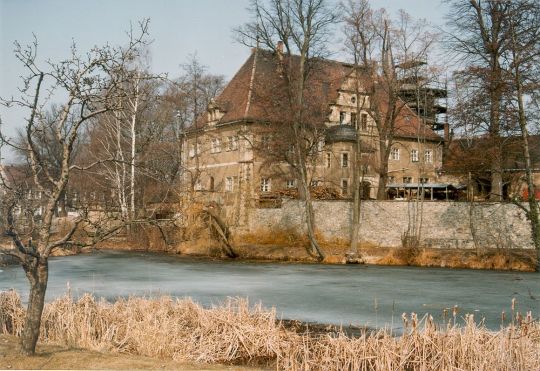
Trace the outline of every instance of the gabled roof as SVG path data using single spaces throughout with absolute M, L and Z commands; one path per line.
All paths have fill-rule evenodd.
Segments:
M 279 120 L 279 107 L 287 99 L 284 92 L 283 78 L 280 72 L 280 59 L 274 52 L 254 48 L 250 56 L 234 76 L 219 96 L 215 100 L 215 104 L 224 114 L 217 124 L 225 124 L 240 121 L 261 121 L 270 122 Z M 336 103 L 340 89 L 346 80 L 353 72 L 353 68 L 350 64 L 326 59 L 313 59 L 311 73 L 308 80 L 309 88 L 306 93 L 306 101 L 311 99 L 310 111 L 317 111 L 326 120 L 329 113 L 329 106 Z M 415 112 L 406 106 L 401 111 L 395 123 L 397 137 L 416 137 L 420 135 L 426 139 L 441 140 L 443 139 L 427 126 L 422 124 Z M 205 114 L 197 123 L 197 127 L 204 126 L 208 121 Z M 298 61 L 298 56 L 290 56 L 292 64 Z M 290 58 L 285 55 L 281 58 Z

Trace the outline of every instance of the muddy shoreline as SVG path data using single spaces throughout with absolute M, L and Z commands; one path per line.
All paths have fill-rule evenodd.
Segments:
M 534 272 L 536 267 L 536 251 L 520 249 L 483 249 L 479 250 L 459 249 L 419 248 L 414 249 L 379 247 L 373 246 L 359 247 L 357 260 L 351 262 L 346 259 L 349 246 L 345 244 L 327 244 L 323 247 L 326 257 L 324 261 L 320 262 L 308 254 L 303 246 L 299 245 L 286 246 L 281 244 L 257 244 L 250 241 L 246 242 L 238 239 L 233 242 L 234 251 L 238 256 L 236 260 L 252 262 L 267 262 L 321 264 L 339 264 L 358 263 L 371 265 L 434 267 L 464 269 L 499 270 L 530 272 Z M 118 239 L 106 241 L 94 247 L 96 249 L 104 249 L 128 251 L 145 251 L 156 252 L 215 260 L 230 260 L 223 253 L 219 246 L 207 240 L 203 241 L 191 241 L 170 245 L 162 243 L 151 243 L 144 246 Z

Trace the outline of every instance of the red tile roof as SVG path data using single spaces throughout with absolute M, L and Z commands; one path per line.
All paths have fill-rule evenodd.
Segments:
M 285 94 L 284 83 L 279 71 L 279 58 L 272 52 L 255 48 L 250 56 L 227 85 L 223 91 L 215 100 L 216 104 L 224 114 L 217 124 L 223 124 L 245 120 L 250 121 L 266 121 L 270 122 L 280 120 L 279 116 L 284 110 L 279 108 L 287 99 Z M 310 87 L 306 93 L 306 101 L 310 101 L 310 114 L 319 115 L 323 121 L 327 120 L 330 105 L 335 103 L 338 97 L 338 92 L 345 80 L 352 72 L 352 65 L 340 62 L 324 59 L 313 59 L 312 64 L 312 71 L 309 77 L 308 83 Z M 427 139 L 442 140 L 442 138 L 426 126 L 422 124 L 415 112 L 406 106 L 401 112 L 395 124 L 397 137 L 417 137 L 418 134 Z M 197 128 L 205 125 L 208 121 L 206 115 L 197 122 Z M 293 56 L 292 63 L 298 62 L 298 56 Z

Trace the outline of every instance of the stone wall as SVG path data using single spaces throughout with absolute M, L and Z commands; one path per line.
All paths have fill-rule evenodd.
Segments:
M 362 206 L 362 216 L 359 235 L 362 242 L 372 246 L 391 247 L 401 247 L 403 236 L 413 222 L 414 215 L 422 215 L 420 239 L 421 247 L 443 248 L 462 248 L 466 249 L 483 248 L 508 248 L 529 249 L 534 248 L 531 238 L 530 226 L 523 211 L 515 205 L 502 203 L 426 202 L 417 205 L 416 202 L 388 201 L 363 201 Z M 249 231 L 254 232 L 259 231 L 268 233 L 281 232 L 304 233 L 305 229 L 302 201 L 294 200 L 283 201 L 282 208 L 268 209 L 262 208 L 250 210 Z M 349 239 L 352 202 L 346 201 L 314 201 L 314 206 L 317 231 L 326 240 Z M 423 212 L 415 213 L 416 207 Z

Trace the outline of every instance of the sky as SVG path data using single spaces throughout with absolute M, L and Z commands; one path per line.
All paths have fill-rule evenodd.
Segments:
M 250 49 L 238 43 L 233 36 L 233 29 L 251 19 L 247 9 L 250 0 L 0 0 L 0 97 L 5 98 L 16 96 L 21 85 L 20 77 L 25 71 L 13 54 L 13 44 L 15 40 L 24 45 L 33 42 L 33 33 L 38 41 L 38 60 L 42 62 L 48 59 L 59 61 L 68 56 L 71 44 L 75 42 L 81 52 L 103 44 L 122 45 L 127 41 L 126 31 L 142 19 L 150 18 L 150 37 L 153 41 L 150 47 L 151 70 L 156 73 L 168 73 L 170 79 L 179 76 L 182 71 L 181 66 L 194 54 L 210 73 L 223 75 L 229 80 L 250 54 Z M 371 0 L 372 8 L 386 8 L 391 14 L 403 9 L 418 18 L 422 18 L 435 25 L 442 25 L 446 7 L 445 3 L 438 0 Z M 8 109 L 0 105 L 0 114 L 3 124 L 3 131 L 12 136 L 17 127 L 21 127 L 27 113 L 14 108 Z M 3 153 L 4 158 L 10 154 Z

